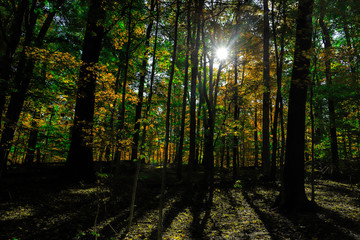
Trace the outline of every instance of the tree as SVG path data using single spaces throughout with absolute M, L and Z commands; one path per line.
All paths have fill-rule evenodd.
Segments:
M 269 28 L 269 17 L 268 0 L 264 0 L 264 19 L 263 52 L 263 79 L 264 83 L 263 104 L 263 124 L 262 135 L 263 139 L 262 140 L 263 144 L 262 149 L 262 157 L 263 173 L 266 178 L 270 177 L 271 170 L 270 159 L 270 139 L 269 135 L 270 103 L 270 64 L 269 41 L 270 37 Z
M 92 134 L 93 128 L 93 123 L 95 100 L 95 90 L 97 75 L 97 65 L 102 47 L 102 42 L 105 35 L 104 21 L 106 14 L 103 0 L 89 0 L 89 7 L 87 23 L 84 39 L 81 59 L 82 63 L 79 76 L 75 110 L 74 123 L 71 132 L 71 142 L 66 164 L 66 169 L 69 175 L 69 179 L 77 181 L 80 180 L 92 181 L 95 177 L 93 167 L 93 146 L 92 148 L 93 138 Z
M 335 103 L 333 97 L 331 93 L 329 93 L 328 96 L 329 119 L 330 121 L 330 135 L 331 149 L 332 169 L 331 173 L 333 177 L 339 177 L 339 161 L 338 146 L 336 124 L 335 107 Z M 320 7 L 321 9 L 319 23 L 322 30 L 324 46 L 325 46 L 325 70 L 326 82 L 329 88 L 331 88 L 333 84 L 332 85 L 331 62 L 331 52 L 332 46 L 330 34 L 327 26 L 324 21 L 326 7 L 325 4 L 325 0 L 320 0 Z
M 182 175 L 182 168 L 184 140 L 185 129 L 186 111 L 187 101 L 188 87 L 189 75 L 188 77 L 189 69 L 189 59 L 191 32 L 190 5 L 191 1 L 187 0 L 187 27 L 186 48 L 186 53 L 185 62 L 184 73 L 185 71 L 183 82 L 184 87 L 183 92 L 182 105 L 181 116 L 180 137 L 177 151 L 176 155 L 177 169 L 177 178 L 180 179 Z
M 191 94 L 190 99 L 190 142 L 189 159 L 188 164 L 193 168 L 197 166 L 196 159 L 196 89 L 198 73 L 199 57 L 200 39 L 201 27 L 201 23 L 200 18 L 203 5 L 203 0 L 194 0 L 195 7 L 195 11 L 193 14 L 194 24 L 193 22 L 195 33 L 196 31 L 195 39 L 192 40 L 191 45 L 191 85 L 190 90 Z
M 55 4 L 53 11 L 49 13 L 43 22 L 37 35 L 35 35 L 35 30 L 41 9 L 37 9 L 37 4 L 35 0 L 30 7 L 30 11 L 27 11 L 27 17 L 29 21 L 26 26 L 25 31 L 25 36 L 23 49 L 20 55 L 20 59 L 17 66 L 17 71 L 14 78 L 15 91 L 11 92 L 10 100 L 6 114 L 6 123 L 1 136 L 0 145 L 0 179 L 2 174 L 6 170 L 9 152 L 11 148 L 15 132 L 24 103 L 30 82 L 33 76 L 34 64 L 34 59 L 27 58 L 26 53 L 30 47 L 41 48 L 43 45 L 46 34 L 50 27 L 59 7 L 63 4 L 64 0 L 57 0 Z M 43 7 L 41 4 L 39 8 Z
M 147 74 L 148 57 L 150 42 L 151 33 L 153 25 L 153 14 L 155 7 L 155 0 L 151 0 L 150 7 L 150 21 L 146 29 L 145 44 L 145 50 L 144 55 L 141 66 L 139 83 L 138 96 L 138 101 L 136 105 L 135 120 L 133 139 L 131 160 L 133 161 L 137 159 L 138 159 L 138 152 L 140 133 L 140 121 L 142 113 L 142 109 L 144 94 L 145 78 Z
M 29 0 L 22 0 L 15 9 L 12 23 L 7 31 L 9 34 L 5 34 L 3 30 L 0 36 L 1 36 L 0 40 L 5 43 L 4 49 L 1 53 L 0 61 L 1 65 L 0 70 L 1 70 L 0 77 L 0 128 L 2 124 L 2 117 L 6 99 L 6 97 L 8 94 L 9 83 L 11 82 L 12 68 L 13 61 L 16 50 L 18 47 L 20 39 L 22 33 L 22 29 L 24 20 L 24 15 L 29 6 Z M 0 27 L 5 28 L 3 25 Z
M 168 151 L 169 146 L 170 126 L 171 99 L 173 79 L 174 77 L 176 57 L 177 52 L 178 34 L 178 23 L 180 12 L 180 8 L 181 6 L 180 1 L 182 0 L 176 0 L 176 11 L 174 31 L 174 41 L 172 55 L 171 59 L 170 74 L 169 78 L 167 98 L 166 111 L 165 142 L 164 155 L 164 159 L 162 172 L 161 191 L 159 210 L 158 232 L 157 239 L 160 240 L 162 239 L 163 223 L 163 212 L 165 197 L 165 193 L 166 175 L 169 153 L 169 149 Z
M 284 58 L 285 43 L 286 23 L 286 0 L 282 0 L 280 4 L 282 9 L 282 18 L 284 22 L 281 27 L 280 46 L 280 54 L 279 54 L 277 41 L 276 37 L 274 37 L 275 52 L 276 58 L 276 70 L 277 86 L 275 106 L 273 127 L 272 131 L 273 141 L 272 147 L 271 166 L 271 176 L 274 178 L 276 175 L 276 166 L 278 139 L 277 135 L 278 127 L 278 118 L 280 114 L 282 140 L 282 147 L 281 152 L 283 153 L 284 146 L 283 127 L 283 117 L 282 113 L 283 109 L 283 99 L 281 91 L 282 77 Z M 276 31 L 274 7 L 274 3 L 273 1 L 272 12 L 272 20 L 273 36 L 276 36 L 277 36 Z M 282 167 L 283 158 L 283 154 L 281 154 L 280 159 L 280 166 Z
M 278 197 L 277 202 L 281 210 L 287 212 L 300 211 L 307 207 L 309 202 L 305 194 L 304 183 L 304 159 L 305 137 L 305 113 L 307 89 L 310 82 L 310 53 L 312 42 L 312 15 L 314 0 L 299 0 L 298 13 L 296 23 L 296 37 L 294 59 L 291 80 L 287 132 L 287 136 L 284 171 L 281 191 Z

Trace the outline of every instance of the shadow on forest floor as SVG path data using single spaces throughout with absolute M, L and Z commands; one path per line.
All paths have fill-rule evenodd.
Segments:
M 301 214 L 296 217 L 285 217 L 271 207 L 278 192 L 277 184 L 263 183 L 252 178 L 257 173 L 252 170 L 241 170 L 242 179 L 234 185 L 230 175 L 226 173 L 217 174 L 213 189 L 201 184 L 198 180 L 178 182 L 173 178 L 174 173 L 170 170 L 169 175 L 169 184 L 166 191 L 164 212 L 163 239 L 360 239 L 360 187 L 337 182 L 321 180 L 317 181 L 315 190 L 318 212 Z M 132 178 L 130 173 L 124 174 L 118 185 L 110 184 L 108 177 L 103 177 L 95 184 L 64 185 L 57 177 L 57 169 L 38 171 L 19 172 L 9 176 L 1 185 L 0 208 L 0 239 L 156 239 L 160 185 L 159 177 L 161 169 L 144 169 L 139 182 L 139 189 L 133 223 L 128 230 L 129 200 Z M 308 185 L 306 191 L 311 193 Z M 117 191 L 113 191 L 114 185 Z

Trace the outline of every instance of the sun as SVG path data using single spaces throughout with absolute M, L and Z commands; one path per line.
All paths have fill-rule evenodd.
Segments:
M 228 52 L 227 48 L 223 47 L 221 47 L 216 50 L 216 55 L 219 60 L 225 60 L 228 56 Z

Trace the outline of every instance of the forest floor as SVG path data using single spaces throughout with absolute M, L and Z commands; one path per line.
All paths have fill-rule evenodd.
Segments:
M 216 174 L 214 188 L 210 190 L 202 185 L 197 180 L 177 182 L 171 169 L 168 175 L 168 184 L 165 201 L 163 232 L 163 239 L 331 239 L 337 240 L 360 239 L 360 185 L 352 185 L 325 180 L 317 180 L 315 184 L 315 200 L 318 206 L 317 212 L 285 217 L 272 207 L 278 193 L 279 187 L 277 183 L 265 183 L 255 178 L 256 174 L 253 170 L 240 170 L 241 179 L 236 182 L 231 181 L 230 173 Z M 125 171 L 120 178 L 113 181 L 105 174 L 100 174 L 97 183 L 69 185 L 64 183 L 57 177 L 58 169 L 17 170 L 12 173 L 1 183 L 0 198 L 0 239 L 38 239 L 156 239 L 161 172 L 159 168 L 144 168 L 141 174 L 133 224 L 127 229 L 132 178 L 130 173 Z M 306 190 L 310 195 L 310 186 Z

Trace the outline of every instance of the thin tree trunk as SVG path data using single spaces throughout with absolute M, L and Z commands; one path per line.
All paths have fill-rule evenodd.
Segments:
M 278 119 L 281 109 L 282 96 L 281 92 L 282 76 L 283 67 L 284 53 L 284 42 L 286 30 L 286 13 L 285 9 L 286 5 L 286 0 L 281 0 L 282 13 L 284 22 L 281 29 L 280 46 L 280 54 L 279 56 L 277 41 L 276 37 L 274 37 L 275 50 L 277 67 L 276 66 L 277 86 L 277 90 L 275 108 L 273 127 L 272 131 L 273 139 L 271 169 L 271 177 L 274 179 L 276 176 L 276 162 L 277 156 L 276 156 L 278 145 L 277 131 L 278 129 Z M 272 16 L 273 36 L 277 36 L 275 23 L 274 8 L 274 2 L 272 2 Z
M 254 112 L 255 112 L 254 115 L 254 145 L 255 145 L 254 147 L 255 167 L 258 167 L 259 165 L 258 160 L 259 162 L 259 157 L 258 140 L 258 134 L 257 127 L 258 129 L 257 120 L 258 122 L 257 115 L 257 110 L 255 105 Z
M 156 28 L 155 37 L 155 42 L 152 63 L 153 61 L 150 84 L 150 91 L 148 99 L 147 106 L 145 114 L 145 117 L 147 117 L 149 111 L 150 111 L 152 95 L 152 90 L 155 71 L 156 58 L 157 36 L 158 28 L 159 12 L 159 8 L 158 1 L 156 0 L 156 4 L 157 8 Z M 138 159 L 136 166 L 136 171 L 134 175 L 133 182 L 133 186 L 131 198 L 130 211 L 129 221 L 128 228 L 129 229 L 131 225 L 133 220 L 135 204 L 137 188 L 139 175 L 142 161 L 146 161 L 143 159 Z M 146 123 L 143 129 L 141 146 L 140 150 L 142 155 L 144 151 L 144 147 L 146 138 Z
M 168 154 L 169 139 L 170 131 L 170 118 L 171 102 L 172 86 L 175 68 L 176 56 L 177 45 L 178 31 L 178 23 L 180 11 L 180 0 L 177 0 L 177 4 L 175 24 L 175 32 L 173 49 L 171 66 L 170 73 L 170 77 L 168 85 L 167 103 L 166 110 L 166 126 L 165 139 L 164 158 L 164 162 L 162 172 L 161 191 L 159 209 L 159 213 L 158 230 L 157 239 L 160 240 L 162 239 L 163 227 L 163 210 L 165 197 L 166 171 L 167 170 Z
M 332 170 L 331 175 L 336 178 L 339 176 L 339 159 L 338 148 L 336 124 L 335 106 L 335 102 L 332 95 L 331 90 L 329 90 L 328 97 L 329 118 L 330 122 L 330 138 L 331 146 L 332 166 Z M 323 41 L 325 46 L 325 68 L 326 82 L 329 88 L 333 87 L 332 86 L 331 62 L 331 53 L 332 45 L 330 36 L 329 31 L 324 21 L 325 11 L 326 9 L 325 4 L 325 0 L 321 0 L 320 3 L 321 9 L 319 23 L 322 30 L 323 37 Z
M 262 161 L 263 173 L 265 178 L 269 178 L 271 173 L 270 156 L 269 124 L 270 116 L 270 77 L 269 42 L 270 35 L 269 32 L 269 19 L 268 15 L 269 11 L 268 6 L 268 0 L 264 0 L 264 18 L 263 55 L 263 79 L 264 83 L 263 104 L 263 115 L 262 144 L 263 142 L 262 149 Z
M 0 179 L 3 173 L 6 169 L 8 158 L 8 154 L 11 148 L 11 144 L 24 103 L 34 68 L 34 60 L 26 58 L 25 50 L 26 46 L 31 46 L 33 41 L 33 46 L 40 48 L 43 44 L 43 41 L 48 30 L 56 13 L 56 10 L 48 14 L 36 38 L 34 40 L 34 31 L 36 23 L 38 17 L 35 12 L 36 5 L 36 1 L 34 1 L 29 12 L 29 21 L 26 27 L 24 45 L 24 49 L 20 57 L 14 82 L 16 91 L 12 92 L 6 115 L 7 122 L 4 127 L 0 142 Z M 57 8 L 63 4 L 63 0 L 58 0 L 56 7 Z
M 311 130 L 311 161 L 312 159 L 311 166 L 311 202 L 315 203 L 315 160 L 316 162 L 315 155 L 315 144 L 319 144 L 319 139 L 317 139 L 318 137 L 315 132 L 315 122 L 314 101 L 314 88 L 317 76 L 317 71 L 318 61 L 317 54 L 314 54 L 313 61 L 313 67 L 314 69 L 312 73 L 312 81 L 310 89 L 310 110 Z M 315 29 L 313 41 L 313 47 L 315 47 L 316 37 L 317 34 Z
M 313 101 L 314 89 L 313 85 L 314 85 L 313 83 L 310 88 L 310 110 L 311 130 L 311 201 L 314 202 L 315 200 L 315 193 L 314 184 L 315 178 L 314 180 L 315 174 L 315 156 L 314 152 L 315 140 L 315 128 L 314 124 L 315 118 L 314 120 Z M 317 59 L 315 54 L 314 59 L 314 65 L 316 66 L 317 62 L 316 64 Z M 317 75 L 316 74 L 315 70 L 313 76 Z M 314 79 L 313 82 L 314 83 Z
M 202 8 L 202 0 L 195 0 L 194 24 L 196 31 L 196 40 L 192 42 L 191 63 L 192 67 L 191 68 L 191 86 L 190 109 L 190 141 L 189 158 L 189 162 L 190 168 L 194 169 L 197 165 L 196 160 L 196 106 L 196 84 L 198 73 L 198 67 L 199 59 L 198 59 L 200 43 L 200 34 L 201 32 L 200 19 Z
M 225 151 L 226 155 L 226 168 L 229 169 L 230 167 L 230 156 L 229 151 L 230 153 L 228 145 L 226 143 L 225 145 L 226 153 Z
M 190 9 L 191 3 L 190 5 L 190 0 L 187 0 L 187 31 L 186 46 L 185 67 L 185 73 L 183 82 L 184 88 L 183 92 L 181 120 L 180 136 L 178 148 L 176 156 L 177 170 L 176 174 L 178 179 L 181 179 L 182 175 L 183 150 L 184 138 L 185 129 L 186 111 L 187 101 L 188 87 L 189 75 L 188 77 L 189 65 L 189 55 L 190 51 L 189 50 L 190 46 L 191 32 Z
M 122 133 L 124 128 L 125 122 L 125 118 L 126 110 L 125 106 L 126 102 L 126 91 L 129 68 L 130 55 L 130 51 L 132 34 L 132 5 L 133 1 L 130 1 L 130 5 L 128 11 L 128 30 L 127 28 L 128 33 L 126 46 L 125 61 L 124 73 L 122 87 L 122 97 L 120 113 L 120 127 L 119 125 L 120 136 L 121 140 L 123 138 Z M 115 151 L 118 152 L 118 146 Z
M 149 25 L 147 27 L 145 39 L 145 48 L 144 57 L 142 61 L 141 70 L 142 70 L 140 76 L 138 94 L 138 101 L 136 105 L 134 133 L 133 136 L 132 153 L 131 160 L 133 161 L 137 159 L 138 161 L 138 152 L 140 133 L 140 121 L 142 113 L 143 98 L 144 96 L 145 78 L 147 74 L 148 56 L 150 43 L 151 33 L 153 25 L 153 16 L 152 18 L 151 16 Z M 155 0 L 151 0 L 150 13 L 152 14 L 154 10 L 155 6 Z

